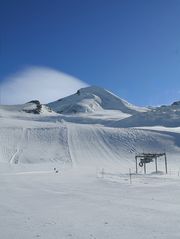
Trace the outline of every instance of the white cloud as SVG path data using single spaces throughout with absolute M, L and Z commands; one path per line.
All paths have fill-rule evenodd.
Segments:
M 21 71 L 7 77 L 1 85 L 1 104 L 19 104 L 27 102 L 34 99 L 40 100 L 43 103 L 48 103 L 50 102 L 66 96 L 74 93 L 80 88 L 88 86 L 86 83 L 76 78 L 56 70 L 50 68 L 42 67 L 28 67 Z

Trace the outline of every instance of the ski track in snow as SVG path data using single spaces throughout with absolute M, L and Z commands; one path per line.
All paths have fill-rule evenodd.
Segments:
M 17 162 L 21 163 L 58 162 L 70 163 L 77 166 L 82 165 L 101 166 L 109 164 L 117 164 L 121 163 L 122 167 L 126 164 L 126 167 L 132 167 L 134 163 L 134 154 L 140 152 L 162 152 L 166 151 L 170 156 L 169 163 L 178 163 L 178 161 L 180 150 L 180 136 L 179 132 L 166 128 L 164 130 L 161 128 L 138 128 L 118 128 L 106 127 L 99 125 L 80 124 L 70 123 L 52 122 L 50 126 L 46 127 L 46 122 L 41 122 L 40 126 L 38 121 L 36 127 L 28 127 L 29 121 L 22 121 L 22 127 L 4 127 L 1 123 L 0 132 L 0 144 L 1 162 L 8 162 L 12 163 Z

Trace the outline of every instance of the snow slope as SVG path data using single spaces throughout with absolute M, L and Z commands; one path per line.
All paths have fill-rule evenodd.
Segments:
M 6 126 L 1 125 L 0 130 L 0 162 L 20 163 L 61 162 L 70 164 L 74 166 L 78 166 L 101 167 L 107 165 L 121 165 L 123 170 L 127 170 L 129 166 L 134 168 L 134 157 L 135 153 L 144 151 L 151 152 L 159 152 L 166 151 L 171 157 L 170 164 L 179 163 L 178 159 L 180 151 L 180 133 L 172 131 L 171 129 L 159 130 L 157 128 L 153 130 L 150 128 L 146 129 L 130 128 L 120 128 L 104 127 L 100 125 L 94 125 L 54 122 L 42 122 L 36 121 L 32 122 L 29 120 L 12 119 L 9 123 L 6 120 Z M 11 126 L 13 121 L 16 126 Z M 1 123 L 4 121 L 1 118 Z
M 68 127 L 69 141 L 69 145 L 71 152 L 72 161 L 78 165 L 93 165 L 100 166 L 108 164 L 118 164 L 127 169 L 130 166 L 134 167 L 134 155 L 139 152 L 162 152 L 166 151 L 171 156 L 171 160 L 174 161 L 177 157 L 180 152 L 180 134 L 168 131 L 162 131 L 148 129 L 128 128 L 123 128 L 117 129 L 105 127 L 86 125 L 69 124 Z M 180 160 L 178 163 L 180 164 Z
M 120 238 L 127 239 L 150 239 L 154 238 L 163 239 L 179 239 L 180 208 L 179 204 L 180 196 L 180 157 L 180 135 L 179 104 L 157 108 L 152 108 L 148 110 L 135 107 L 108 92 L 93 87 L 80 90 L 78 94 L 50 104 L 55 111 L 63 110 L 65 114 L 59 114 L 42 105 L 40 113 L 34 113 L 37 109 L 37 104 L 33 102 L 16 106 L 0 106 L 0 220 L 0 230 L 2 239 L 22 238 L 30 239 L 35 238 L 52 239 L 56 238 L 71 239 L 116 239 Z M 168 162 L 168 175 L 157 175 L 151 174 L 156 169 L 154 164 L 147 165 L 147 176 L 131 174 L 132 182 L 130 185 L 129 168 L 133 174 L 135 168 L 134 155 L 139 152 L 163 152 L 167 152 Z M 164 160 L 158 160 L 158 170 L 164 171 Z M 163 126 L 167 120 L 172 127 Z M 139 167 L 139 173 L 144 172 Z
M 176 127 L 180 126 L 180 102 L 174 102 L 173 104 L 169 105 L 164 105 L 160 107 L 156 107 L 146 112 L 137 113 L 136 115 L 132 115 L 132 116 L 125 120 L 119 121 L 112 125 L 114 126 L 112 127 L 128 127 L 147 126 L 154 126 L 159 125 L 169 127 Z
M 40 127 L 36 128 L 19 128 L 15 127 L 1 128 L 0 131 L 1 136 L 0 139 L 0 153 L 1 157 L 0 158 L 1 162 L 18 163 L 29 163 L 52 162 L 57 162 L 55 161 L 63 162 L 67 162 L 71 163 L 71 159 L 69 154 L 69 150 L 67 140 L 67 128 L 63 127 L 43 128 Z
M 171 106 L 155 108 L 148 110 L 136 107 L 122 100 L 111 93 L 102 89 L 95 87 L 88 87 L 80 90 L 75 95 L 67 97 L 59 101 L 50 104 L 48 105 L 56 111 L 62 107 L 68 111 L 70 105 L 74 102 L 73 106 L 85 102 L 85 108 L 88 107 L 90 101 L 93 99 L 98 105 L 94 112 L 83 112 L 75 114 L 59 114 L 50 110 L 45 106 L 41 105 L 41 109 L 37 115 L 32 111 L 37 109 L 37 101 L 30 102 L 23 105 L 13 106 L 0 106 L 0 162 L 21 163 L 58 162 L 67 163 L 78 166 L 84 165 L 93 166 L 100 166 L 109 164 L 121 164 L 125 169 L 130 165 L 134 165 L 134 155 L 138 152 L 162 152 L 166 151 L 171 157 L 171 162 L 179 163 L 178 159 L 180 151 L 180 133 L 177 128 L 158 127 L 152 128 L 150 123 L 144 124 L 150 127 L 142 128 L 145 117 L 149 123 L 149 119 L 156 119 L 156 116 L 163 116 L 162 111 L 166 113 L 166 117 L 161 117 L 162 120 L 169 120 L 173 126 L 180 126 L 178 117 L 179 111 L 179 104 L 176 103 Z M 153 125 L 157 126 L 161 121 L 155 120 Z M 128 126 L 138 126 L 139 128 L 130 127 Z M 172 113 L 176 114 L 176 118 Z M 145 110 L 147 112 L 140 112 Z

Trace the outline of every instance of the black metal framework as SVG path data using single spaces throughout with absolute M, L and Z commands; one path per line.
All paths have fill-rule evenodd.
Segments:
M 135 155 L 136 167 L 136 175 L 138 172 L 138 159 L 140 159 L 139 166 L 142 167 L 144 166 L 144 174 L 146 174 L 146 164 L 149 163 L 153 162 L 154 160 L 155 164 L 155 169 L 157 174 L 158 170 L 158 164 L 157 162 L 159 157 L 164 157 L 165 167 L 165 173 L 167 174 L 168 170 L 167 172 L 167 158 L 166 153 L 139 153 L 141 154 L 137 154 Z

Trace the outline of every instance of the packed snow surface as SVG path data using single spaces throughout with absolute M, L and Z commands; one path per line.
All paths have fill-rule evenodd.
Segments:
M 150 239 L 154 238 L 163 239 L 179 239 L 180 221 L 180 178 L 178 174 L 169 176 L 147 175 L 132 176 L 132 184 L 130 184 L 128 174 L 120 174 L 121 168 L 116 168 L 116 173 L 105 169 L 103 176 L 100 171 L 91 171 L 84 168 L 64 170 L 60 165 L 42 165 L 35 168 L 31 164 L 27 167 L 22 165 L 17 168 L 13 165 L 6 170 L 1 167 L 0 180 L 0 220 L 1 238 L 6 239 L 18 238 L 19 239 L 30 239 L 35 238 L 52 239 L 57 238 L 70 239 L 93 239 L 115 239 L 119 238 L 128 239 Z M 59 169 L 58 173 L 54 173 L 53 166 L 55 166 Z

